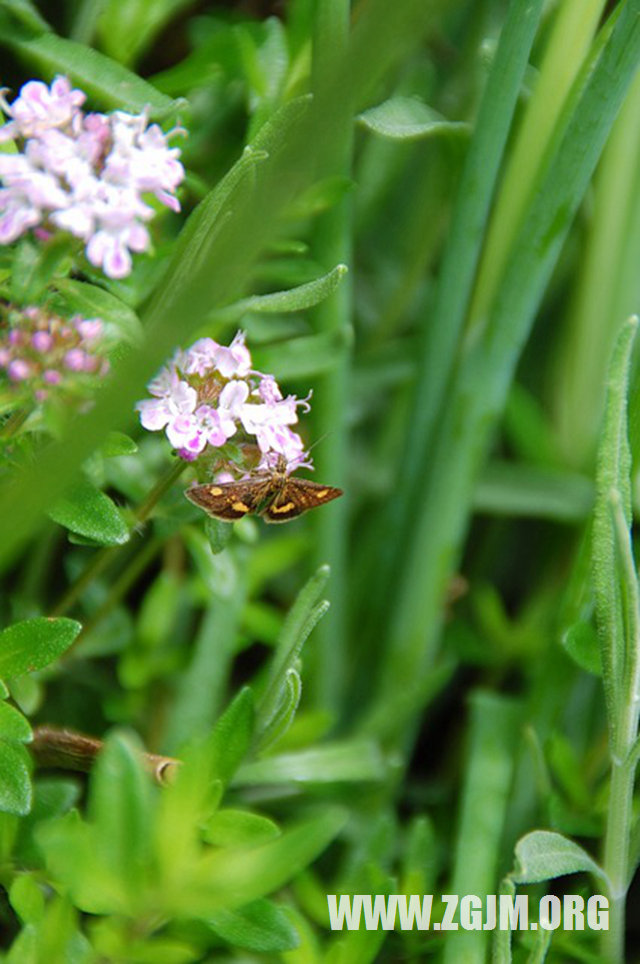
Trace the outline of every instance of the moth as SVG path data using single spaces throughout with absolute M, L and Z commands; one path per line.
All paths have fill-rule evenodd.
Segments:
M 308 510 L 320 506 L 344 494 L 341 489 L 289 475 L 286 470 L 286 461 L 282 458 L 274 469 L 257 472 L 247 479 L 228 482 L 214 482 L 192 486 L 184 492 L 189 500 L 212 516 L 223 521 L 232 522 L 248 514 L 260 515 L 267 523 L 282 523 L 292 520 Z

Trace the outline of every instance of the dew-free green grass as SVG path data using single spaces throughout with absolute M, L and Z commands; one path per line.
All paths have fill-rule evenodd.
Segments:
M 145 194 L 147 243 L 131 240 L 128 272 L 88 243 L 96 225 L 55 219 L 41 197 L 51 144 L 39 161 L 27 143 L 39 128 L 0 141 L 0 443 L 0 887 L 0 959 L 9 964 L 239 962 L 286 964 L 620 962 L 640 960 L 636 869 L 640 853 L 635 783 L 640 699 L 640 598 L 632 538 L 638 496 L 639 393 L 636 328 L 640 301 L 640 0 L 449 0 L 305 0 L 192 3 L 185 0 L 0 0 L 1 77 L 7 123 L 23 83 L 65 77 L 87 96 L 83 112 L 141 114 L 178 148 L 185 175 L 163 193 Z M 275 432 L 273 446 L 303 446 L 316 480 L 345 494 L 282 525 L 266 525 L 234 492 L 236 523 L 210 519 L 183 496 L 222 469 L 235 479 L 270 477 L 264 415 Z M 107 161 L 124 117 L 90 159 L 94 185 L 82 201 L 94 220 L 97 191 L 121 183 Z M 211 437 L 188 457 L 176 439 L 197 393 Z M 377 920 L 331 929 L 340 897 L 371 896 Z M 214 339 L 227 375 L 184 370 L 199 339 Z M 500 909 L 525 907 L 537 924 L 541 898 L 552 923 L 525 929 Z M 63 192 L 75 189 L 79 171 L 67 161 L 54 174 Z M 226 354 L 244 331 L 252 369 Z M 101 319 L 103 341 L 96 347 L 79 320 Z M 160 390 L 151 380 L 168 364 L 177 375 Z M 61 121 L 56 129 L 77 146 L 78 130 Z M 403 926 L 403 900 L 423 923 Z M 139 177 L 160 178 L 149 153 Z M 11 235 L 9 220 L 25 216 L 29 222 Z M 53 124 L 50 105 L 37 124 Z

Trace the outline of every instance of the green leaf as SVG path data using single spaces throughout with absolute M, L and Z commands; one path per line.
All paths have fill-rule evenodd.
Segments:
M 0 702 L 0 738 L 11 741 L 22 742 L 30 742 L 33 738 L 32 730 L 28 721 L 20 711 L 11 705 L 5 702 Z
M 11 278 L 11 297 L 15 303 L 23 305 L 32 305 L 38 302 L 58 271 L 70 269 L 73 246 L 77 243 L 64 234 L 53 237 L 45 243 L 34 244 L 28 239 L 23 239 L 18 246 L 14 260 Z
M 103 852 L 109 845 L 108 840 L 100 840 L 90 825 L 84 822 L 76 809 L 59 818 L 41 822 L 35 829 L 34 834 L 39 851 L 44 855 L 47 866 L 56 879 L 63 883 L 71 898 L 78 908 L 89 913 L 130 913 L 136 894 L 127 887 L 128 879 L 109 871 L 103 862 Z
M 388 770 L 376 744 L 365 739 L 354 739 L 290 753 L 272 756 L 243 765 L 234 779 L 234 785 L 241 786 L 268 784 L 298 783 L 302 784 L 311 783 L 319 784 L 339 782 L 385 781 L 388 777 Z
M 56 288 L 65 307 L 72 312 L 77 312 L 85 318 L 98 318 L 105 322 L 107 336 L 112 335 L 117 342 L 121 340 L 136 346 L 141 343 L 143 335 L 141 324 L 136 313 L 124 302 L 109 292 L 95 285 L 71 279 L 59 279 L 56 283 Z
M 138 113 L 148 107 L 153 119 L 162 119 L 174 114 L 180 105 L 159 92 L 150 84 L 111 59 L 89 47 L 49 32 L 27 39 L 24 33 L 6 24 L 0 32 L 0 41 L 10 49 L 28 57 L 43 75 L 52 77 L 59 73 L 66 75 L 96 102 L 104 107 Z
M 235 911 L 222 910 L 217 912 L 208 919 L 207 923 L 216 934 L 231 945 L 248 949 L 261 953 L 265 953 L 291 950 L 299 945 L 299 939 L 296 930 L 285 913 L 275 904 L 265 899 L 259 899 Z
M 211 552 L 216 555 L 223 551 L 232 539 L 233 535 L 233 527 L 218 519 L 207 516 L 204 527 L 205 532 Z
M 262 733 L 269 724 L 287 696 L 285 690 L 287 686 L 287 673 L 292 669 L 308 636 L 329 607 L 327 601 L 317 602 L 328 579 L 330 571 L 328 566 L 321 566 L 299 593 L 285 621 L 271 667 L 268 683 L 258 708 L 258 729 Z
M 100 545 L 121 545 L 129 541 L 129 530 L 120 512 L 111 499 L 86 480 L 78 480 L 65 496 L 48 514 L 53 520 L 71 531 Z
M 463 122 L 450 122 L 417 98 L 396 96 L 360 114 L 357 119 L 361 125 L 376 134 L 396 140 L 415 140 L 442 134 L 458 136 L 468 136 L 471 130 L 471 125 Z
M 302 685 L 300 676 L 296 669 L 290 668 L 286 673 L 280 693 L 280 701 L 273 714 L 264 727 L 259 739 L 258 748 L 261 752 L 271 747 L 281 739 L 291 726 L 301 698 Z
M 580 668 L 597 676 L 602 676 L 602 665 L 597 633 L 591 622 L 579 621 L 570 627 L 564 634 L 561 641 L 563 647 L 568 654 Z
M 143 882 L 148 871 L 151 839 L 152 788 L 151 779 L 144 767 L 138 742 L 126 734 L 115 732 L 108 737 L 98 757 L 91 779 L 88 808 L 90 821 L 94 826 L 93 837 L 96 843 L 97 857 L 101 865 L 109 869 L 126 894 L 134 895 Z
M 622 328 L 615 344 L 610 364 L 603 433 L 598 455 L 595 510 L 592 537 L 592 567 L 596 617 L 601 647 L 603 678 L 611 735 L 611 744 L 616 747 L 619 708 L 628 668 L 627 647 L 637 645 L 632 629 L 637 623 L 637 584 L 631 553 L 629 529 L 632 521 L 630 473 L 631 457 L 627 432 L 627 399 L 629 368 L 639 320 L 633 316 Z M 622 565 L 625 556 L 629 556 L 629 566 Z M 626 625 L 631 638 L 627 640 Z
M 204 839 L 209 843 L 216 846 L 227 847 L 257 846 L 281 835 L 281 831 L 275 822 L 267 818 L 248 811 L 231 809 L 218 809 L 205 825 L 203 832 Z
M 496 875 L 502 839 L 509 810 L 509 803 L 520 735 L 521 707 L 517 701 L 499 694 L 476 690 L 471 699 L 470 735 L 455 850 L 454 865 L 450 892 L 460 894 L 477 894 L 490 892 Z M 446 964 L 462 959 L 480 960 L 485 958 L 489 934 L 484 931 L 464 931 L 457 935 L 452 932 L 446 935 L 446 951 L 444 957 Z M 460 945 L 456 945 L 455 936 L 460 937 Z
M 25 815 L 29 812 L 31 804 L 30 762 L 28 753 L 21 744 L 0 739 L 0 811 L 21 816 Z
M 127 435 L 121 432 L 115 431 L 111 431 L 107 436 L 100 448 L 101 454 L 106 458 L 119 457 L 119 456 L 135 454 L 138 450 L 138 446 L 136 442 Z
M 23 923 L 35 923 L 41 919 L 44 913 L 44 892 L 33 876 L 24 873 L 14 878 L 9 891 L 9 902 Z
M 280 888 L 288 881 L 294 878 L 313 860 L 318 856 L 335 837 L 345 823 L 346 813 L 337 809 L 327 809 L 319 815 L 288 829 L 279 837 L 259 847 L 250 849 L 244 848 L 237 854 L 242 858 L 232 860 L 228 849 L 215 849 L 201 860 L 192 878 L 193 886 L 176 895 L 176 904 L 182 898 L 182 906 L 176 906 L 176 911 L 209 921 L 215 906 L 240 907 Z
M 17 857 L 25 867 L 40 866 L 42 862 L 42 855 L 39 851 L 34 836 L 36 828 L 42 823 L 65 813 L 77 804 L 81 786 L 75 778 L 65 779 L 59 777 L 49 778 L 42 778 L 38 776 L 33 785 L 33 800 L 30 813 L 20 821 L 19 830 L 15 851 Z
M 81 630 L 81 625 L 76 621 L 66 618 L 55 618 L 38 617 L 16 623 L 0 632 L 0 678 L 12 678 L 41 669 L 52 662 L 70 646 Z
M 37 32 L 50 29 L 48 24 L 29 0 L 2 0 L 0 6 L 4 9 L 10 11 L 15 17 L 19 21 L 27 27 Z
M 246 755 L 251 744 L 254 724 L 254 709 L 253 694 L 249 687 L 245 687 L 237 695 L 217 723 L 208 741 L 208 748 L 211 755 L 213 776 L 225 783 L 229 781 Z
M 608 886 L 607 877 L 602 869 L 585 850 L 561 834 L 548 831 L 535 831 L 526 835 L 518 841 L 515 848 L 516 864 L 510 875 L 511 879 L 520 884 L 536 883 L 573 873 L 584 872 L 591 873 Z
M 332 294 L 349 270 L 345 265 L 339 264 L 331 271 L 316 280 L 285 291 L 275 292 L 270 294 L 250 297 L 215 312 L 214 319 L 226 323 L 234 321 L 249 312 L 260 313 L 278 313 L 295 312 L 314 306 Z
M 146 0 L 127 0 L 126 4 L 118 0 L 109 0 L 103 8 L 99 24 L 99 34 L 102 47 L 109 56 L 120 62 L 128 65 L 132 64 L 149 45 L 160 30 L 180 10 L 191 5 L 191 0 L 154 0 L 153 4 Z

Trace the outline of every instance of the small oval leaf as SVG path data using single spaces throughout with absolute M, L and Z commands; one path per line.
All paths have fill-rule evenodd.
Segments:
M 259 899 L 238 910 L 225 910 L 217 911 L 206 921 L 215 933 L 232 945 L 263 953 L 287 951 L 297 947 L 300 942 L 297 932 L 284 912 L 272 902 L 265 899 Z
M 279 836 L 281 832 L 276 823 L 268 818 L 248 811 L 233 809 L 221 809 L 215 812 L 204 828 L 204 838 L 209 844 L 226 847 L 257 846 L 275 838 Z
M 534 831 L 521 838 L 515 847 L 516 867 L 510 875 L 511 879 L 520 884 L 537 883 L 569 874 L 587 871 L 606 883 L 607 879 L 605 873 L 586 851 L 569 839 L 558 833 L 549 831 Z
M 0 738 L 17 742 L 30 742 L 33 738 L 32 731 L 28 721 L 20 711 L 11 705 L 5 702 L 0 702 Z
M 398 140 L 419 139 L 440 134 L 468 136 L 472 126 L 463 122 L 452 122 L 445 119 L 437 112 L 416 98 L 399 96 L 390 99 L 358 115 L 358 121 L 372 132 L 385 137 Z
M 0 632 L 0 678 L 13 678 L 43 668 L 52 662 L 72 644 L 82 628 L 79 622 L 66 618 L 55 618 L 38 617 L 16 623 Z
M 71 531 L 100 545 L 121 545 L 129 540 L 129 531 L 118 509 L 111 499 L 87 481 L 79 480 L 48 514 L 53 520 Z
M 139 345 L 142 339 L 142 327 L 137 315 L 131 307 L 111 293 L 95 285 L 71 279 L 61 279 L 56 282 L 56 288 L 66 308 L 79 313 L 85 318 L 98 318 L 105 322 L 107 329 L 112 326 L 117 341 L 121 340 L 130 344 Z
M 22 816 L 26 815 L 29 811 L 31 806 L 31 789 L 28 753 L 22 745 L 0 739 L 0 811 Z

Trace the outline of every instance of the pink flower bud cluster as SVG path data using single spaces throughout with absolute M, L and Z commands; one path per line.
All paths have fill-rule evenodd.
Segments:
M 301 438 L 291 427 L 298 421 L 297 407 L 309 410 L 309 402 L 292 395 L 284 397 L 274 377 L 253 370 L 249 351 L 246 346 L 244 333 L 238 332 L 229 347 L 220 345 L 211 338 L 202 338 L 185 351 L 178 351 L 170 363 L 149 383 L 148 388 L 153 398 L 140 401 L 136 405 L 143 427 L 151 431 L 165 430 L 168 440 L 183 459 L 190 461 L 226 445 L 229 440 L 257 445 L 262 456 L 258 468 L 273 468 L 283 456 L 290 470 L 301 466 L 312 467 Z
M 15 140 L 19 153 L 0 153 L 0 244 L 9 244 L 32 228 L 65 230 L 84 242 L 87 259 L 112 279 L 129 275 L 132 265 L 131 252 L 147 251 L 151 242 L 146 223 L 154 217 L 154 209 L 142 198 L 152 193 L 158 201 L 176 211 L 180 208 L 175 192 L 184 175 L 177 148 L 169 148 L 166 136 L 156 123 L 148 127 L 146 114 L 134 115 L 118 111 L 108 115 L 81 111 L 86 95 L 71 86 L 67 78 L 58 76 L 50 86 L 35 80 L 22 86 L 19 97 L 10 105 L 0 97 L 0 106 L 11 119 L 0 128 L 0 143 Z
M 103 376 L 109 371 L 109 362 L 99 353 L 104 329 L 101 319 L 84 319 L 79 315 L 67 320 L 51 314 L 40 308 L 32 307 L 22 311 L 8 330 L 0 328 L 0 370 L 17 391 L 25 388 L 39 401 L 44 401 L 54 389 L 56 395 L 76 386 L 82 376 Z

